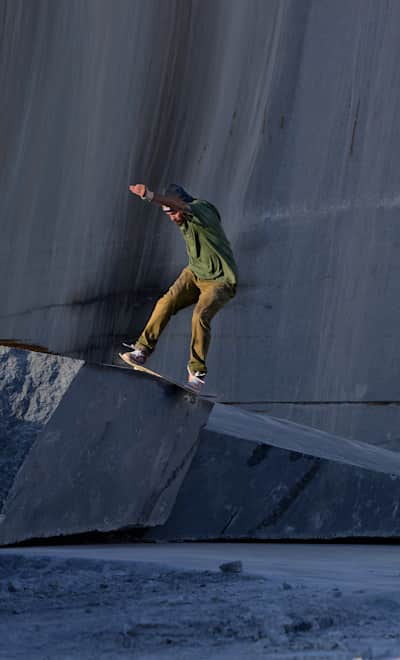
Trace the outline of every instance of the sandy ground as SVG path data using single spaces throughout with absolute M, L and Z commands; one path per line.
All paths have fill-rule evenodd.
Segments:
M 397 546 L 346 546 L 259 544 L 206 544 L 146 545 L 120 545 L 9 549 L 0 551 L 0 659 L 98 659 L 125 658 L 194 660 L 266 658 L 297 659 L 400 658 L 400 555 Z M 242 560 L 242 574 L 223 573 L 218 569 L 221 562 Z

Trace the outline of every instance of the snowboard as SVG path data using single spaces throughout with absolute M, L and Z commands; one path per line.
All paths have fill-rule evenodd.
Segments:
M 166 382 L 178 387 L 184 389 L 186 393 L 191 395 L 209 400 L 215 400 L 217 397 L 217 395 L 209 393 L 199 392 L 191 388 L 186 384 L 177 381 L 168 377 L 163 376 L 163 375 L 144 366 L 132 364 L 127 358 L 129 351 L 124 353 L 118 353 L 120 359 L 132 369 L 136 371 L 144 373 L 149 375 L 155 377 L 165 380 Z

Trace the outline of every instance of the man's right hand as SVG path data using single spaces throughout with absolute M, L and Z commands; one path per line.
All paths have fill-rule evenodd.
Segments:
M 134 194 L 135 194 L 140 197 L 143 198 L 146 192 L 146 185 L 142 184 L 137 184 L 129 186 L 129 190 Z

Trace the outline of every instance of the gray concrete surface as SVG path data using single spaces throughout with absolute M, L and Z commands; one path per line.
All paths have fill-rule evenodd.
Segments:
M 237 439 L 251 441 L 314 457 L 325 458 L 329 460 L 388 474 L 394 474 L 400 477 L 400 457 L 398 453 L 372 444 L 342 437 L 284 419 L 278 419 L 271 416 L 254 413 L 231 406 L 222 405 L 217 403 L 214 407 L 207 422 L 207 430 L 214 433 Z
M 315 660 L 398 660 L 400 647 L 399 614 L 399 565 L 397 548 L 352 546 L 290 545 L 180 544 L 173 546 L 108 546 L 11 549 L 0 553 L 0 588 L 2 595 L 0 626 L 0 659 L 5 660 L 41 660 L 48 657 L 85 660 L 126 660 L 131 657 L 146 660 Z M 244 564 L 242 574 L 223 574 L 218 567 L 227 560 L 239 560 Z
M 381 403 L 377 402 L 365 403 L 343 403 L 326 402 L 314 403 L 310 402 L 300 403 L 290 403 L 263 402 L 245 405 L 246 409 L 261 415 L 272 416 L 311 427 L 351 439 L 372 444 L 398 452 L 400 448 L 400 403 Z
M 278 401 L 399 401 L 399 242 L 398 125 L 400 4 L 395 0 L 270 0 L 192 0 L 172 2 L 128 0 L 60 0 L 56 3 L 0 2 L 1 32 L 0 77 L 5 108 L 0 125 L 0 137 L 6 157 L 0 183 L 2 240 L 0 266 L 0 336 L 31 340 L 67 354 L 109 361 L 112 346 L 122 336 L 136 337 L 156 297 L 170 284 L 186 261 L 181 237 L 157 211 L 128 196 L 128 183 L 142 179 L 156 189 L 174 179 L 219 206 L 238 261 L 242 285 L 235 300 L 215 319 L 209 386 L 231 402 Z M 189 312 L 172 319 L 151 366 L 178 379 L 184 371 L 190 330 Z
M 150 540 L 265 539 L 329 539 L 350 537 L 395 537 L 400 535 L 400 478 L 398 454 L 375 446 L 336 436 L 290 422 L 237 409 L 233 407 L 216 404 L 202 433 L 199 448 L 177 498 L 173 511 L 165 525 L 148 531 L 146 538 Z
M 288 580 L 295 584 L 303 583 L 312 584 L 318 583 L 321 587 L 332 588 L 333 584 L 342 588 L 361 588 L 392 589 L 397 582 L 400 571 L 400 555 L 396 546 L 384 545 L 342 545 L 263 543 L 205 543 L 143 544 L 126 544 L 50 546 L 0 549 L 0 558 L 12 555 L 27 557 L 43 557 L 83 559 L 154 563 L 180 570 L 218 571 L 221 562 L 238 560 L 242 561 L 244 573 L 263 576 L 275 580 Z
M 183 390 L 158 378 L 124 368 L 101 367 L 85 364 L 79 371 L 44 429 L 37 437 L 16 476 L 1 512 L 0 525 L 0 543 L 4 544 L 33 538 L 63 535 L 96 530 L 106 531 L 131 526 L 152 526 L 166 521 L 182 481 L 197 448 L 199 429 L 205 424 L 211 408 L 210 403 L 188 394 Z
M 35 352 L 0 347 L 0 510 L 19 469 L 37 436 L 43 429 L 53 414 L 74 378 L 83 365 L 83 361 Z
M 200 401 L 177 386 L 128 369 L 90 365 L 78 360 L 2 347 L 0 353 L 3 378 L 0 385 L 1 423 L 7 432 L 1 438 L 3 500 L 9 494 L 1 514 L 0 541 L 4 544 L 19 540 L 99 530 L 106 531 L 132 526 L 149 528 L 144 533 L 147 540 L 238 538 L 332 538 L 346 536 L 398 536 L 400 531 L 398 512 L 400 501 L 400 458 L 398 453 L 294 423 L 229 406 Z
M 168 521 L 162 526 L 146 531 L 145 539 L 156 541 L 263 539 L 311 540 L 362 537 L 375 537 L 388 538 L 400 536 L 400 477 L 364 469 L 334 460 L 324 459 L 271 445 L 206 431 L 201 434 L 201 443 L 187 475 L 182 485 Z

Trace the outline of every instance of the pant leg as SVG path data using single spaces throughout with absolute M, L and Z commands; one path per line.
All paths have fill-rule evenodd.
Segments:
M 199 371 L 203 373 L 207 373 L 206 362 L 206 358 L 210 343 L 211 337 L 211 320 L 215 315 L 235 294 L 235 289 L 230 285 L 225 283 L 202 280 L 196 280 L 201 292 L 192 317 L 192 335 L 190 353 L 189 367 L 192 372 Z
M 162 332 L 172 315 L 176 314 L 179 310 L 196 303 L 200 295 L 200 291 L 196 284 L 194 277 L 190 269 L 185 268 L 177 279 L 164 296 L 157 301 L 151 316 L 146 325 L 141 335 L 137 341 L 134 347 L 145 349 L 148 353 L 153 351 Z

